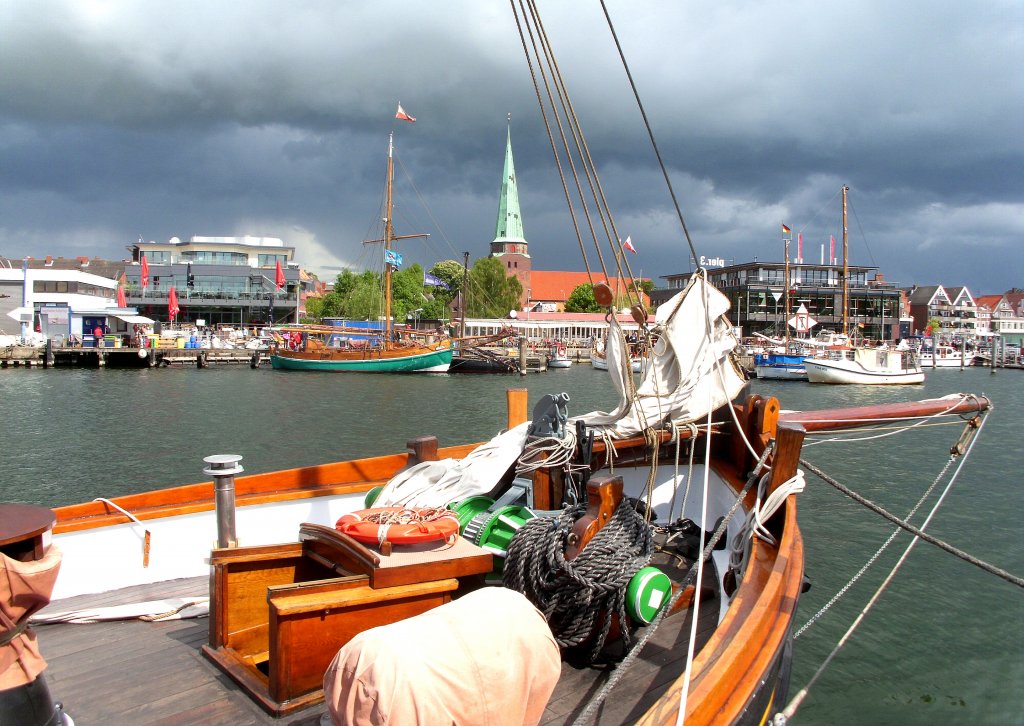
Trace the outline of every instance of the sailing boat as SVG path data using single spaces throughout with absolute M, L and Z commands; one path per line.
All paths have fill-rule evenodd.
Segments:
M 438 448 L 435 437 L 413 439 L 404 453 L 240 477 L 239 457 L 208 457 L 207 473 L 216 481 L 60 508 L 52 540 L 65 553 L 54 593 L 64 598 L 150 583 L 181 596 L 190 582 L 209 595 L 211 616 L 203 654 L 263 708 L 278 717 L 326 701 L 332 723 L 514 723 L 766 723 L 787 699 L 795 612 L 806 581 L 796 499 L 803 486 L 798 469 L 805 434 L 920 416 L 954 416 L 987 410 L 988 400 L 967 396 L 849 411 L 784 413 L 777 399 L 750 395 L 731 354 L 737 343 L 728 315 L 729 302 L 698 269 L 687 288 L 659 307 L 646 334 L 657 335 L 648 371 L 638 385 L 632 380 L 625 337 L 614 314 L 608 317 L 609 384 L 620 399 L 614 409 L 569 417 L 566 393 L 541 396 L 527 421 L 527 391 L 509 391 L 505 431 L 483 444 Z M 61 687 L 88 689 L 95 722 L 122 722 L 134 715 L 176 724 L 243 721 L 225 678 L 185 687 L 183 674 L 200 670 L 193 652 L 206 627 L 180 632 L 119 621 L 119 643 L 136 634 L 130 653 L 105 653 L 103 677 L 60 679 Z M 73 673 L 81 676 L 85 638 L 53 624 L 40 637 L 44 650 L 78 656 Z M 19 518 L 30 556 L 46 553 L 53 518 Z M 133 687 L 107 676 L 127 661 Z M 158 661 L 160 678 L 129 665 Z M 614 296 L 606 285 L 595 297 L 610 309 Z M 102 643 L 111 631 L 100 624 L 89 642 Z M 110 593 L 89 604 L 119 602 L 125 593 Z M 191 657 L 160 658 L 174 647 Z M 378 518 L 397 509 L 406 520 Z
M 393 250 L 392 197 L 394 168 L 393 157 L 393 135 L 389 135 L 387 163 L 386 208 L 383 242 L 384 270 L 384 320 L 381 329 L 366 328 L 350 329 L 328 326 L 295 325 L 279 328 L 285 337 L 270 353 L 273 369 L 288 370 L 356 372 L 446 372 L 452 360 L 451 340 L 441 332 L 425 335 L 412 330 L 395 328 L 392 319 L 392 273 L 400 264 L 400 256 Z
M 807 381 L 807 374 L 804 365 L 805 355 L 793 349 L 789 330 L 791 322 L 789 317 L 791 308 L 790 299 L 791 284 L 789 263 L 790 259 L 789 253 L 790 235 L 789 228 L 784 226 L 783 231 L 785 243 L 784 248 L 785 261 L 784 274 L 784 286 L 785 336 L 781 351 L 772 351 L 756 354 L 754 360 L 756 377 L 760 379 L 788 380 Z M 801 304 L 795 321 L 800 329 L 800 321 L 808 320 L 806 307 Z
M 804 364 L 810 383 L 883 385 L 906 384 L 919 384 L 924 382 L 924 372 L 914 352 L 910 350 L 854 346 L 826 352 L 827 354 L 805 359 Z M 842 186 L 842 220 L 844 268 L 843 273 L 843 335 L 848 334 L 849 293 L 848 286 L 848 186 Z

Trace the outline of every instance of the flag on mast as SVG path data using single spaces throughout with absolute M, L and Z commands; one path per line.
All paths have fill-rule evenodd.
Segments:
M 798 262 L 802 263 L 803 259 L 802 250 L 803 243 L 802 236 L 802 231 L 798 235 L 798 247 L 797 256 Z
M 631 237 L 628 235 L 626 239 L 623 243 L 623 247 L 628 250 L 636 254 L 638 253 L 631 241 Z
M 791 228 L 787 226 L 784 222 L 781 226 L 782 228 L 782 232 L 783 236 L 790 235 L 791 233 Z
M 409 115 L 404 110 L 399 102 L 396 113 L 395 118 L 397 119 L 404 120 L 410 122 L 415 122 L 416 118 Z

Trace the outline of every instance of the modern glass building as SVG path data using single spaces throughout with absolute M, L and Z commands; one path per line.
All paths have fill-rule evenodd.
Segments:
M 788 317 L 785 307 L 785 262 L 755 262 L 708 269 L 708 280 L 730 300 L 729 318 L 745 337 L 757 333 L 779 337 L 785 334 L 785 321 L 803 305 L 816 324 L 810 332 L 812 336 L 823 330 L 842 332 L 843 316 L 842 265 L 789 263 L 790 310 Z M 900 337 L 899 319 L 906 315 L 905 294 L 892 283 L 886 282 L 878 268 L 848 265 L 848 324 L 850 334 L 878 340 L 893 340 Z M 662 276 L 667 285 L 652 292 L 652 303 L 659 304 L 667 300 L 686 286 L 693 272 Z
M 167 242 L 139 242 L 129 247 L 131 262 L 125 268 L 128 304 L 137 307 L 141 314 L 166 320 L 169 291 L 174 286 L 179 301 L 180 311 L 178 320 L 185 323 L 203 320 L 207 326 L 227 325 L 235 327 L 245 327 L 298 322 L 306 295 L 314 290 L 315 280 L 301 272 L 297 263 L 293 262 L 294 247 L 285 246 L 281 239 L 269 237 L 218 237 L 194 236 L 185 242 L 174 237 Z M 141 262 L 144 255 L 148 266 L 149 280 L 144 291 L 141 285 Z M 276 284 L 276 270 L 279 262 L 286 282 L 279 289 Z

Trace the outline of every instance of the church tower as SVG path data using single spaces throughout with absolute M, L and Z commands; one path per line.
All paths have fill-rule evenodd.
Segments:
M 523 288 L 523 301 L 527 300 L 529 295 L 531 263 L 527 242 L 524 236 L 511 144 L 510 124 L 507 137 L 503 179 L 500 194 L 495 236 L 490 246 L 492 256 L 498 257 L 506 268 L 506 274 L 517 276 Z

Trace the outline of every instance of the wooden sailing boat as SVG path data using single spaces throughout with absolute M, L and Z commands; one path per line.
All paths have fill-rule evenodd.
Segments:
M 441 332 L 426 336 L 414 330 L 395 328 L 392 318 L 392 272 L 398 265 L 398 258 L 392 247 L 392 240 L 405 238 L 394 236 L 392 219 L 393 165 L 393 136 L 389 134 L 387 165 L 386 202 L 383 242 L 384 268 L 384 318 L 382 328 L 376 331 L 363 328 L 352 330 L 329 326 L 290 326 L 281 329 L 285 336 L 284 341 L 270 351 L 272 368 L 284 370 L 354 372 L 447 372 L 452 359 L 451 340 Z
M 509 392 L 506 432 L 483 444 L 440 449 L 432 436 L 412 440 L 404 453 L 243 477 L 236 457 L 208 457 L 210 482 L 57 509 L 53 540 L 65 551 L 57 597 L 79 596 L 76 605 L 119 602 L 128 586 L 164 585 L 147 591 L 150 598 L 192 585 L 211 597 L 209 626 L 183 627 L 169 636 L 159 625 L 132 623 L 99 628 L 89 640 L 100 643 L 115 630 L 144 656 L 107 655 L 102 678 L 83 678 L 93 666 L 50 664 L 68 708 L 80 701 L 82 721 L 121 722 L 140 715 L 174 724 L 257 721 L 224 692 L 223 678 L 192 685 L 188 677 L 205 670 L 195 657 L 197 647 L 262 707 L 276 717 L 315 705 L 327 694 L 333 723 L 360 722 L 349 709 L 398 714 L 411 705 L 426 723 L 536 722 L 665 723 L 766 723 L 787 699 L 794 614 L 804 585 L 803 542 L 797 519 L 797 467 L 806 430 L 860 426 L 910 416 L 959 415 L 988 409 L 987 400 L 971 396 L 856 411 L 784 414 L 777 399 L 750 395 L 730 357 L 735 340 L 727 317 L 728 301 L 698 273 L 684 291 L 657 310 L 659 336 L 649 372 L 634 386 L 616 318 L 610 318 L 608 359 L 622 404 L 613 413 L 595 412 L 569 418 L 565 394 L 542 396 L 528 422 L 526 391 Z M 337 519 L 365 509 L 371 499 L 374 508 L 399 501 L 414 508 L 454 505 L 461 533 L 450 541 L 402 550 L 382 523 L 369 545 L 332 528 Z M 524 632 L 498 617 L 469 631 L 442 630 L 421 620 L 491 591 L 519 601 L 535 626 L 541 611 L 550 612 L 550 632 Z M 42 627 L 42 650 L 81 653 L 84 641 L 63 624 Z M 116 688 L 140 660 L 168 668 L 137 689 Z M 444 685 L 404 673 L 416 658 L 444 674 Z M 552 552 L 553 564 L 531 579 L 530 554 Z M 397 630 L 399 647 L 359 660 L 365 646 L 379 648 Z M 593 596 L 543 604 L 535 600 L 571 593 L 580 585 Z M 362 664 L 355 682 L 339 664 L 354 656 Z M 153 653 L 184 648 L 183 666 Z M 99 685 L 115 684 L 111 698 L 87 698 Z M 695 484 L 693 496 L 674 497 L 683 482 Z M 536 653 L 555 656 L 534 671 Z M 688 460 L 695 462 L 682 474 L 671 462 Z M 610 676 L 606 665 L 621 658 L 624 666 Z M 498 576 L 503 588 L 482 585 Z M 510 638 L 526 649 L 506 650 Z M 487 712 L 499 700 L 508 710 Z
M 820 355 L 804 360 L 808 380 L 812 383 L 882 385 L 907 384 L 919 384 L 924 382 L 924 372 L 913 351 L 884 348 L 868 348 L 861 346 L 853 346 L 843 349 L 829 351 L 827 355 Z M 848 186 L 842 187 L 843 279 L 843 334 L 848 336 L 849 332 L 848 245 Z

